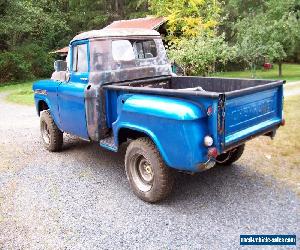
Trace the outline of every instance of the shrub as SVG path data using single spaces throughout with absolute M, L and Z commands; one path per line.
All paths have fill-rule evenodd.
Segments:
M 53 56 L 49 54 L 47 50 L 40 46 L 36 44 L 31 44 L 22 46 L 10 51 L 5 51 L 0 54 L 0 82 L 16 81 L 20 80 L 45 77 L 50 75 L 53 68 Z
M 7 51 L 0 54 L 0 82 L 6 82 L 14 80 L 20 80 L 25 78 L 29 79 L 33 77 L 33 76 L 30 71 L 31 67 L 30 63 L 26 62 L 24 56 L 20 54 L 16 51 Z
M 174 61 L 182 67 L 185 75 L 207 75 L 214 72 L 216 65 L 225 65 L 229 60 L 235 58 L 236 53 L 234 47 L 229 47 L 227 43 L 224 40 L 224 36 L 215 36 L 207 34 L 203 34 L 196 37 L 188 39 L 184 38 L 177 43 L 171 46 L 168 50 L 169 58 Z

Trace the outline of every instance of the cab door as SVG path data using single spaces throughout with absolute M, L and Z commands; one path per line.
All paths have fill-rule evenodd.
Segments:
M 89 66 L 89 43 L 87 40 L 83 40 L 72 43 L 70 51 L 70 77 L 69 81 L 61 83 L 58 88 L 58 98 L 59 112 L 61 125 L 61 129 L 65 132 L 87 139 L 89 138 L 87 130 L 84 92 L 86 87 L 88 83 L 90 67 Z

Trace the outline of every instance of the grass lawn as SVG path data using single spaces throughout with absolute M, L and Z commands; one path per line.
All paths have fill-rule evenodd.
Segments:
M 9 93 L 6 98 L 7 101 L 22 104 L 29 105 L 33 105 L 34 103 L 32 87 L 32 85 L 34 81 L 26 81 L 28 82 L 18 83 L 13 83 L 1 86 L 0 84 L 0 92 L 7 92 Z
M 283 71 L 283 77 L 281 78 L 278 77 L 278 65 L 274 65 L 273 69 L 267 71 L 260 69 L 256 71 L 256 78 L 259 79 L 281 79 L 289 81 L 300 81 L 300 64 L 283 64 L 282 73 Z M 221 72 L 213 74 L 213 76 L 222 77 L 243 78 L 252 78 L 252 73 L 249 69 L 245 71 L 239 71 L 225 72 Z

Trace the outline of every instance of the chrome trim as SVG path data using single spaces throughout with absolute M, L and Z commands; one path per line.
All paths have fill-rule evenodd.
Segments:
M 35 91 L 34 89 L 34 94 L 47 95 L 47 91 L 45 90 L 40 89 L 36 89 Z

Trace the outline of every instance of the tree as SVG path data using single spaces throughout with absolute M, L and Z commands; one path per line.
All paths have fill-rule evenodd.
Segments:
M 279 67 L 279 77 L 282 77 L 282 64 L 285 58 L 286 58 L 294 53 L 300 38 L 300 22 L 299 18 L 300 10 L 299 11 L 300 4 L 300 0 L 292 0 L 280 1 L 270 0 L 267 4 L 268 9 L 266 15 L 270 21 L 268 22 L 269 30 L 269 42 L 273 48 L 268 55 L 273 61 L 278 63 Z
M 226 64 L 230 58 L 235 57 L 235 47 L 229 47 L 227 43 L 224 40 L 224 35 L 216 36 L 203 33 L 203 34 L 197 36 L 192 38 L 184 38 L 180 40 L 177 44 L 172 45 L 168 52 L 170 59 L 175 61 L 180 64 L 184 71 L 184 75 L 208 75 L 215 71 L 215 64 Z
M 265 3 L 266 9 L 256 13 L 254 13 L 240 20 L 235 27 L 237 31 L 237 44 L 239 54 L 245 61 L 249 63 L 254 72 L 257 64 L 265 58 L 271 61 L 278 63 L 279 67 L 279 77 L 282 77 L 282 62 L 290 55 L 294 53 L 300 36 L 299 32 L 300 28 L 299 20 L 297 17 L 298 13 L 295 9 L 296 4 L 298 1 L 294 0 L 280 1 L 270 0 Z
M 221 33 L 223 33 L 224 31 L 226 40 L 231 43 L 234 44 L 236 41 L 237 32 L 235 28 L 235 24 L 240 20 L 249 16 L 253 15 L 253 13 L 259 12 L 265 9 L 265 4 L 266 0 L 225 0 L 224 8 L 223 9 L 222 20 L 219 28 Z
M 183 69 L 185 74 L 190 75 L 195 75 L 197 74 L 206 75 L 214 71 L 214 65 L 217 63 L 224 63 L 228 60 L 228 56 L 232 51 L 225 42 L 223 35 L 219 36 L 217 34 L 217 28 L 219 24 L 221 15 L 221 3 L 217 0 L 152 0 L 150 3 L 150 10 L 157 16 L 162 16 L 166 18 L 167 35 L 166 39 L 168 46 L 168 52 L 170 59 L 176 61 Z
M 151 0 L 150 3 L 150 9 L 154 15 L 159 16 L 165 17 L 167 21 L 167 25 L 168 35 L 167 39 L 172 42 L 176 42 L 183 38 L 195 37 L 202 32 L 207 32 L 215 29 L 218 24 L 220 16 L 221 6 L 218 0 Z
M 0 82 L 6 81 L 27 79 L 35 77 L 44 77 L 49 76 L 53 67 L 53 56 L 48 53 L 58 48 L 68 45 L 69 42 L 77 33 L 93 29 L 101 29 L 114 20 L 123 19 L 132 16 L 142 16 L 148 9 L 148 0 L 45 0 L 0 0 Z

